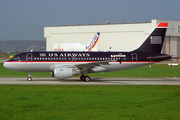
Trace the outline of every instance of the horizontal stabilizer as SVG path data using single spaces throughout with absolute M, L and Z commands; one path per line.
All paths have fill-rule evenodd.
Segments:
M 170 58 L 173 56 L 171 55 L 164 55 L 160 56 L 152 56 L 146 58 L 148 59 L 157 59 Z

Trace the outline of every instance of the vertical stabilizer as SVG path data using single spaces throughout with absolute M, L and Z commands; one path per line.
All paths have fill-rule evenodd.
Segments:
M 147 38 L 144 42 L 138 49 L 134 50 L 136 53 L 136 51 L 141 52 L 158 53 L 161 53 L 162 46 L 164 41 L 165 36 L 168 25 L 168 23 L 159 23 L 149 36 Z
M 97 33 L 94 37 L 90 44 L 87 46 L 86 47 L 86 51 L 90 51 L 94 48 L 95 48 L 98 42 L 100 36 L 100 32 L 97 32 Z

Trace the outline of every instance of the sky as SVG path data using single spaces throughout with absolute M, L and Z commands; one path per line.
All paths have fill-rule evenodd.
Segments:
M 0 40 L 45 40 L 44 35 L 44 27 L 49 27 L 65 25 L 86 24 L 100 24 L 101 22 L 106 23 L 107 20 L 111 23 L 122 23 L 145 22 L 151 22 L 152 19 L 154 19 L 180 21 L 180 16 L 179 12 L 180 0 L 0 0 Z

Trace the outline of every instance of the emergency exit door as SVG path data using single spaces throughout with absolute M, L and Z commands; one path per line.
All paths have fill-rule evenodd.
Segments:
M 32 57 L 33 59 L 32 53 L 27 53 L 26 56 L 26 64 L 32 64 Z
M 137 63 L 138 61 L 138 57 L 136 53 L 132 53 L 131 55 L 132 59 L 132 63 Z

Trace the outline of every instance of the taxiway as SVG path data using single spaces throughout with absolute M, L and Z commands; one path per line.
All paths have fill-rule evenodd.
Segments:
M 57 80 L 59 79 L 49 77 L 49 78 L 38 77 L 34 77 L 32 81 L 27 81 L 25 77 L 0 77 L 0 84 L 3 85 L 180 85 L 180 78 L 92 78 L 92 80 L 90 82 L 80 81 L 79 78 L 71 78 L 63 80 Z

